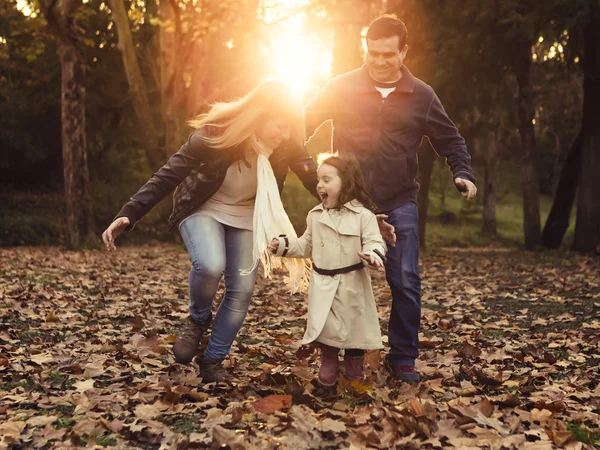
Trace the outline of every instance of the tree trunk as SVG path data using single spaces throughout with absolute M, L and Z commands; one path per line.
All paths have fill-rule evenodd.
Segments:
M 148 161 L 152 169 L 156 170 L 166 161 L 159 148 L 158 135 L 145 84 L 137 59 L 128 17 L 122 0 L 109 0 L 110 7 L 118 35 L 118 47 L 121 53 L 135 112 L 139 122 L 139 131 Z
M 425 249 L 426 247 L 426 226 L 428 215 L 428 204 L 431 176 L 436 155 L 428 139 L 425 138 L 419 150 L 419 181 L 418 204 L 419 228 L 419 232 L 420 248 Z
M 526 249 L 535 249 L 541 242 L 539 186 L 538 163 L 536 143 L 533 124 L 534 113 L 533 92 L 533 86 L 531 78 L 531 70 L 532 62 L 530 42 L 525 42 L 516 48 L 516 76 L 518 84 L 518 103 L 519 131 L 523 148 L 522 153 L 522 177 L 523 211 L 524 241 Z
M 332 16 L 335 24 L 334 33 L 332 69 L 332 75 L 335 76 L 359 68 L 363 61 L 362 56 L 362 40 L 361 31 L 364 26 L 368 25 L 372 14 L 371 8 L 373 5 L 369 2 L 354 2 L 353 6 L 346 2 L 334 2 L 335 5 Z
M 582 133 L 580 132 L 573 143 L 564 163 L 552 206 L 544 227 L 543 234 L 543 243 L 546 248 L 556 249 L 560 247 L 569 224 L 572 207 L 575 199 L 581 164 Z
M 70 249 L 76 249 L 85 244 L 92 231 L 92 204 L 89 192 L 89 176 L 87 160 L 87 148 L 85 120 L 85 71 L 82 56 L 78 48 L 78 41 L 75 23 L 75 13 L 78 6 L 77 2 L 57 2 L 43 1 L 39 4 L 51 31 L 56 38 L 61 68 L 61 126 L 63 170 L 66 208 L 66 222 L 67 230 L 65 246 Z
M 584 90 L 582 131 L 581 168 L 578 195 L 576 227 L 573 249 L 582 252 L 600 252 L 600 183 L 598 179 L 600 175 L 600 26 L 600 7 L 592 8 L 592 17 L 584 30 L 584 48 L 582 62 L 584 77 Z
M 177 151 L 181 143 L 181 131 L 182 113 L 181 100 L 184 96 L 185 87 L 183 82 L 181 52 L 181 41 L 182 37 L 180 11 L 176 1 L 161 1 L 160 6 L 160 15 L 162 24 L 160 28 L 160 73 L 162 114 L 165 136 L 166 157 L 170 156 Z
M 498 159 L 497 138 L 496 133 L 491 130 L 484 130 L 484 159 L 485 163 L 484 178 L 483 203 L 483 214 L 482 231 L 488 234 L 497 235 L 496 209 L 497 193 L 497 174 L 499 158 Z

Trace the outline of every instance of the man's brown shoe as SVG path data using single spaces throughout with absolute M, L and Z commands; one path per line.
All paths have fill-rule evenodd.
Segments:
M 200 375 L 204 383 L 217 382 L 228 382 L 232 381 L 232 377 L 228 372 L 222 365 L 224 358 L 203 358 L 199 360 L 200 368 Z
M 184 322 L 177 336 L 176 341 L 173 347 L 173 352 L 176 362 L 183 364 L 189 364 L 196 355 L 199 344 L 204 334 L 209 327 L 211 319 L 210 318 L 204 323 L 199 323 L 193 320 L 192 316 L 189 316 Z

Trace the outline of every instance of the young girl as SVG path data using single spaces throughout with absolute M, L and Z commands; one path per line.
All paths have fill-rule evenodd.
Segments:
M 278 256 L 297 257 L 312 257 L 313 267 L 308 294 L 308 321 L 303 343 L 318 342 L 322 351 L 319 380 L 322 385 L 333 386 L 337 382 L 338 359 L 339 350 L 344 349 L 345 378 L 351 380 L 362 380 L 364 376 L 364 356 L 365 350 L 382 348 L 379 322 L 367 265 L 383 271 L 386 249 L 374 214 L 375 206 L 367 194 L 359 166 L 355 158 L 350 155 L 328 154 L 319 159 L 317 192 L 323 202 L 310 211 L 307 218 L 307 229 L 301 237 L 293 238 L 283 235 L 272 240 L 270 249 Z

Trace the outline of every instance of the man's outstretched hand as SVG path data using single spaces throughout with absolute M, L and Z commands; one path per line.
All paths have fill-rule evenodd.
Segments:
M 474 183 L 466 179 L 460 178 L 454 178 L 454 182 L 460 192 L 462 196 L 470 200 L 475 198 L 477 193 L 477 188 Z
M 376 216 L 378 223 L 379 229 L 381 234 L 384 239 L 390 246 L 395 247 L 396 240 L 396 236 L 395 231 L 393 226 L 385 221 L 389 217 L 384 214 L 377 214 Z

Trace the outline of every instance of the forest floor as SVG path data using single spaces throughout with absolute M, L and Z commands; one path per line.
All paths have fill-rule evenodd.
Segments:
M 123 247 L 113 254 L 101 251 L 68 252 L 56 247 L 17 247 L 0 250 L 0 448 L 71 448 L 75 447 L 257 449 L 375 448 L 379 449 L 500 448 L 600 448 L 600 259 L 563 252 L 528 252 L 500 248 L 440 249 L 422 254 L 423 308 L 418 369 L 423 381 L 414 385 L 394 382 L 382 362 L 384 351 L 368 352 L 366 382 L 347 382 L 341 377 L 336 390 L 325 390 L 317 384 L 318 350 L 300 345 L 306 318 L 305 295 L 287 295 L 280 274 L 269 280 L 259 277 L 249 314 L 225 364 L 235 378 L 233 385 L 201 382 L 195 362 L 186 367 L 175 363 L 171 351 L 178 325 L 187 315 L 187 255 L 180 245 L 155 245 Z M 392 300 L 383 275 L 372 274 L 382 330 L 385 335 Z

